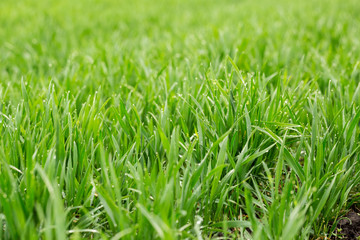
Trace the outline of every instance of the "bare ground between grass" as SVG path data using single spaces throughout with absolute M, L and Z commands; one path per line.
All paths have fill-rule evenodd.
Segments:
M 337 230 L 338 236 L 333 238 L 334 239 L 344 239 L 353 240 L 360 239 L 360 209 L 356 207 L 353 207 L 339 222 L 337 226 Z

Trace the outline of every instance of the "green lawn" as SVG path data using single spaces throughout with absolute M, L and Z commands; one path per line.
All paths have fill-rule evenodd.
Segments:
M 0 0 L 0 239 L 237 239 L 320 239 L 342 234 L 336 223 L 360 200 L 360 6 L 358 0 L 242 0 L 57 0 Z

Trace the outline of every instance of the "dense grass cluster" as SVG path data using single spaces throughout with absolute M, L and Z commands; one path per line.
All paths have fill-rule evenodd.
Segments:
M 335 225 L 348 209 L 359 200 L 360 162 L 360 6 L 357 0 L 305 1 L 197 0 L 145 1 L 90 0 L 86 1 L 0 0 L 0 239 L 210 239 L 304 239 L 340 235 Z

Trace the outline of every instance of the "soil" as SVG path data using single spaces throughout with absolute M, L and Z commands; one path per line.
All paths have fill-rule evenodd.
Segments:
M 338 232 L 338 237 L 333 239 L 341 239 L 356 240 L 360 239 L 360 213 L 357 211 L 352 210 L 346 214 L 343 219 L 340 220 L 337 226 Z

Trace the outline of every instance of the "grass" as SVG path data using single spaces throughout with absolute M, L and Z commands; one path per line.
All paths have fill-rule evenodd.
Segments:
M 90 1 L 1 0 L 0 8 L 0 239 L 232 239 L 307 239 L 334 237 L 338 234 L 336 224 L 351 206 L 359 202 L 360 165 L 360 56 L 359 5 L 356 0 L 304 1 L 235 0 L 159 1 L 136 0 L 132 1 Z

